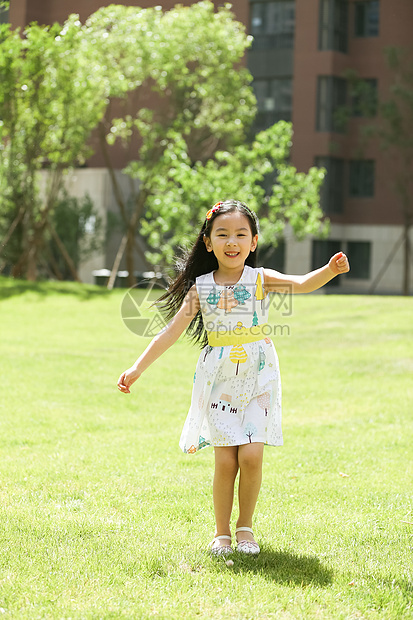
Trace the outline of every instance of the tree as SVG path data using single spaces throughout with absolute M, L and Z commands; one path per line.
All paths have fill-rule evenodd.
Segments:
M 261 301 L 262 302 L 265 298 L 267 293 L 265 291 L 263 285 L 264 284 L 262 281 L 261 275 L 260 271 L 257 275 L 256 284 L 255 296 L 257 301 Z
M 217 292 L 216 287 L 213 287 L 213 288 L 209 294 L 206 301 L 210 304 L 213 305 L 217 305 L 219 301 L 220 297 L 220 292 Z
M 220 297 L 217 304 L 217 308 L 225 310 L 225 314 L 231 312 L 234 307 L 238 306 L 238 302 L 235 298 L 233 290 L 229 289 L 225 289 L 220 293 Z
M 119 138 L 127 148 L 136 139 L 140 140 L 139 160 L 130 162 L 125 172 L 140 183 L 134 207 L 128 212 L 112 171 L 112 177 L 126 232 L 125 236 L 127 267 L 130 277 L 133 270 L 133 245 L 137 226 L 149 245 L 146 256 L 153 265 L 164 267 L 171 264 L 176 248 L 185 239 L 191 240 L 205 212 L 217 199 L 236 196 L 248 202 L 262 217 L 262 234 L 264 242 L 274 244 L 288 222 L 299 238 L 320 232 L 322 213 L 318 203 L 323 171 L 313 168 L 306 174 L 299 173 L 287 163 L 292 133 L 291 124 L 281 123 L 255 137 L 253 144 L 245 143 L 256 111 L 255 100 L 250 84 L 253 77 L 239 65 L 250 42 L 243 25 L 235 20 L 227 5 L 215 12 L 212 2 L 201 2 L 190 7 L 178 7 L 164 14 L 158 8 L 141 10 L 112 6 L 96 12 L 88 22 L 91 35 L 114 70 L 113 95 L 126 95 L 129 87 L 135 87 L 134 101 L 138 96 L 143 103 L 149 88 L 157 97 L 156 113 L 144 106 L 112 122 L 108 138 L 110 144 Z M 264 188 L 275 169 L 278 175 L 267 192 Z M 106 149 L 108 169 L 113 168 Z
M 238 302 L 239 304 L 244 305 L 247 299 L 251 298 L 251 293 L 249 293 L 244 285 L 240 284 L 234 288 L 234 297 Z
M 176 247 L 185 238 L 191 239 L 205 211 L 220 197 L 241 197 L 260 213 L 264 240 L 273 243 L 288 222 L 299 237 L 319 229 L 321 214 L 318 204 L 318 189 L 324 174 L 313 168 L 306 176 L 287 164 L 292 126 L 282 123 L 256 136 L 252 144 L 245 144 L 255 112 L 255 100 L 250 84 L 251 76 L 241 63 L 250 41 L 243 25 L 235 20 L 227 4 L 216 11 L 212 2 L 206 1 L 187 7 L 179 6 L 165 13 L 158 7 L 146 9 L 113 5 L 99 10 L 82 26 L 76 16 L 71 16 L 63 26 L 41 27 L 31 24 L 22 38 L 7 26 L 1 26 L 0 79 L 4 88 L 0 94 L 0 189 L 4 190 L 0 212 L 3 240 L 9 254 L 14 253 L 14 273 L 35 278 L 38 263 L 49 237 L 58 238 L 51 216 L 61 185 L 63 171 L 85 159 L 88 153 L 87 141 L 93 128 L 98 125 L 107 166 L 111 176 L 125 232 L 113 270 L 115 274 L 124 248 L 130 280 L 133 285 L 133 252 L 138 225 L 150 246 L 149 258 L 153 264 L 169 265 Z M 129 148 L 134 140 L 140 145 L 138 160 L 130 162 L 125 171 L 135 182 L 129 204 L 121 192 L 107 145 L 119 139 Z M 38 171 L 45 165 L 51 170 L 51 180 L 46 201 L 40 202 L 36 180 Z M 110 122 L 109 96 L 113 102 L 125 102 L 125 114 Z M 275 169 L 277 174 L 268 192 L 264 188 Z
M 256 311 L 254 311 L 252 323 L 252 326 L 257 326 L 258 324 L 258 316 Z
M 260 372 L 265 366 L 266 357 L 264 351 L 260 345 L 259 347 L 259 365 L 258 372 Z M 255 313 L 254 313 L 255 315 L 257 314 Z
M 257 429 L 255 425 L 250 422 L 246 425 L 245 430 L 245 434 L 248 438 L 250 443 L 252 443 L 252 436 L 257 433 Z
M 94 49 L 83 35 L 82 28 L 77 16 L 71 16 L 63 26 L 56 24 L 48 28 L 31 23 L 22 37 L 7 24 L 0 25 L 0 146 L 0 232 L 4 235 L 0 250 L 13 265 L 13 275 L 25 275 L 30 279 L 36 279 L 38 268 L 49 239 L 53 238 L 64 253 L 64 247 L 52 223 L 52 214 L 61 189 L 64 171 L 84 161 L 90 152 L 87 142 L 91 132 L 101 118 L 107 105 L 108 81 Z M 45 201 L 39 199 L 38 172 L 45 166 L 50 172 Z M 75 266 L 66 252 L 65 256 L 73 277 L 77 277 Z
M 413 257 L 410 238 L 410 234 L 413 224 L 413 83 L 413 48 L 407 49 L 392 47 L 385 50 L 386 59 L 394 77 L 393 83 L 390 89 L 390 97 L 379 104 L 380 119 L 375 127 L 367 129 L 371 134 L 377 134 L 380 140 L 381 147 L 388 157 L 389 161 L 389 168 L 392 173 L 395 192 L 398 197 L 403 219 L 403 246 L 404 250 L 403 287 L 403 295 L 409 295 L 410 272 L 410 262 Z
M 250 86 L 251 76 L 241 63 L 249 41 L 243 25 L 235 21 L 228 5 L 216 11 L 212 2 L 201 2 L 188 7 L 179 6 L 165 13 L 158 7 L 147 9 L 119 6 L 105 7 L 93 14 L 86 23 L 89 39 L 106 59 L 106 65 L 113 70 L 110 93 L 112 97 L 123 98 L 132 106 L 119 118 L 101 124 L 102 145 L 125 229 L 126 261 L 131 284 L 133 284 L 133 249 L 137 226 L 148 237 L 142 218 L 145 213 L 145 222 L 157 217 L 162 235 L 156 240 L 152 237 L 150 241 L 154 249 L 164 242 L 169 223 L 162 219 L 162 209 L 158 209 L 156 200 L 164 201 L 157 190 L 170 161 L 180 158 L 175 149 L 177 144 L 182 142 L 191 162 L 206 162 L 219 149 L 242 143 L 255 114 L 255 99 Z M 140 145 L 139 158 L 128 165 L 125 172 L 139 181 L 139 187 L 129 208 L 117 182 L 111 155 L 105 144 L 106 138 L 110 144 L 119 139 L 127 149 L 136 140 Z M 179 219 L 186 218 L 187 207 L 182 201 L 178 203 Z M 168 206 L 175 212 L 177 202 Z
M 244 363 L 247 361 L 248 357 L 246 352 L 242 345 L 234 345 L 231 349 L 229 359 L 235 364 L 237 364 L 236 369 L 236 376 L 238 373 L 239 365 L 240 363 Z
M 387 98 L 377 100 L 377 93 L 368 80 L 361 79 L 355 71 L 347 71 L 344 76 L 350 85 L 350 91 L 352 95 L 352 103 L 341 107 L 337 112 L 337 119 L 344 129 L 351 115 L 355 113 L 365 118 L 375 118 L 362 126 L 360 134 L 360 147 L 361 153 L 370 139 L 377 139 L 381 148 L 387 159 L 389 176 L 392 180 L 394 191 L 397 197 L 403 220 L 403 232 L 377 276 L 371 287 L 372 292 L 394 257 L 399 247 L 403 245 L 403 276 L 402 291 L 404 295 L 409 295 L 411 250 L 410 232 L 413 225 L 413 81 L 413 48 L 387 47 L 384 52 L 388 66 L 394 78 Z
M 66 190 L 63 190 L 56 201 L 53 211 L 50 215 L 50 220 L 58 238 L 64 243 L 64 251 L 59 245 L 55 238 L 51 239 L 47 245 L 46 250 L 47 265 L 50 265 L 50 269 L 53 276 L 63 280 L 70 279 L 72 275 L 63 252 L 67 253 L 74 265 L 75 269 L 79 269 L 80 264 L 102 249 L 104 238 L 104 228 L 102 218 L 96 210 L 90 196 L 86 195 L 80 199 L 69 195 Z
M 264 392 L 257 397 L 257 402 L 260 407 L 260 408 L 264 409 L 265 413 L 265 417 L 266 416 L 268 415 L 268 411 L 270 407 L 271 398 L 269 397 L 271 396 L 269 392 Z
M 223 151 L 217 151 L 213 157 L 204 162 L 200 161 L 192 162 L 185 142 L 180 136 L 176 136 L 158 162 L 158 168 L 164 172 L 157 177 L 157 183 L 147 197 L 147 211 L 141 225 L 141 230 L 148 240 L 150 247 L 157 249 L 149 254 L 153 263 L 170 264 L 176 247 L 182 245 L 182 238 L 193 239 L 194 231 L 198 230 L 208 208 L 217 201 L 235 197 L 247 203 L 259 215 L 262 243 L 276 245 L 288 223 L 298 239 L 303 239 L 307 235 L 322 235 L 327 232 L 328 224 L 319 205 L 319 189 L 324 177 L 324 169 L 312 168 L 306 173 L 298 172 L 288 161 L 292 137 L 292 125 L 282 121 L 256 135 L 251 143 L 244 143 Z

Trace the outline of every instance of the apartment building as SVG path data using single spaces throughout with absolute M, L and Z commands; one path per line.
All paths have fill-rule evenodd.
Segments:
M 356 292 L 401 293 L 403 277 L 403 215 L 394 186 L 394 165 L 375 139 L 363 143 L 360 138 L 362 127 L 375 122 L 376 109 L 373 105 L 366 114 L 352 95 L 349 74 L 357 75 L 368 87 L 374 101 L 386 99 L 394 77 L 387 66 L 384 50 L 390 46 L 412 47 L 413 3 L 409 0 L 233 0 L 232 5 L 236 16 L 254 37 L 254 42 L 245 60 L 254 78 L 253 84 L 258 103 L 256 130 L 264 128 L 281 119 L 292 120 L 294 132 L 291 160 L 298 170 L 306 171 L 313 165 L 326 167 L 327 174 L 322 193 L 322 208 L 332 223 L 328 240 L 307 239 L 299 243 L 287 230 L 284 243 L 277 254 L 278 268 L 282 271 L 299 273 L 320 265 L 335 251 L 342 249 L 348 253 L 352 268 L 349 274 L 333 281 L 331 292 Z M 112 3 L 96 0 L 11 0 L 9 14 L 0 16 L 19 28 L 33 20 L 47 24 L 63 20 L 71 13 L 79 13 L 81 21 L 94 11 Z M 80 172 L 85 177 L 80 185 L 89 183 L 87 175 L 95 174 L 100 180 L 101 191 L 108 196 L 103 160 L 98 151 L 89 163 L 89 170 Z M 146 7 L 161 4 L 166 11 L 176 4 L 175 0 L 130 0 L 124 4 Z M 345 123 L 340 122 L 337 112 L 346 108 L 348 117 Z M 195 4 L 189 1 L 180 2 L 185 5 Z M 413 290 L 412 275 L 409 289 Z M 215 1 L 217 7 L 224 2 Z M 119 169 L 125 162 L 119 161 Z
M 394 186 L 394 171 L 376 139 L 364 144 L 360 138 L 362 127 L 375 122 L 375 109 L 369 109 L 366 119 L 351 99 L 351 85 L 347 77 L 350 71 L 367 83 L 376 100 L 387 98 L 393 77 L 388 68 L 384 51 L 389 46 L 412 47 L 413 5 L 409 0 L 256 0 L 251 0 L 249 28 L 254 37 L 254 44 L 248 56 L 248 65 L 254 77 L 254 85 L 259 107 L 258 123 L 263 127 L 282 118 L 292 120 L 294 131 L 292 161 L 298 170 L 306 170 L 313 165 L 325 166 L 327 173 L 322 193 L 322 207 L 332 224 L 329 239 L 325 241 L 309 240 L 299 243 L 287 238 L 285 262 L 286 271 L 299 271 L 303 264 L 309 268 L 322 264 L 335 250 L 344 249 L 351 259 L 352 270 L 344 279 L 334 281 L 337 292 L 401 292 L 403 268 L 403 215 Z M 349 118 L 345 124 L 339 123 L 337 112 L 350 106 Z

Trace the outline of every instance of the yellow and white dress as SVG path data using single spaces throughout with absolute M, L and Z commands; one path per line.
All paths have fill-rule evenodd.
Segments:
M 206 446 L 235 446 L 255 442 L 261 442 L 274 446 L 282 445 L 281 414 L 281 385 L 278 358 L 270 337 L 272 330 L 268 324 L 269 296 L 265 293 L 263 268 L 253 268 L 246 265 L 239 281 L 234 286 L 222 286 L 215 283 L 214 272 L 196 278 L 196 287 L 209 344 L 202 350 L 196 367 L 191 404 L 180 439 L 180 447 L 186 453 L 194 453 Z

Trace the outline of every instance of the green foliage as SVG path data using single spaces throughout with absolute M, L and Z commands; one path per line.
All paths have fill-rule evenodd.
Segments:
M 384 51 L 388 66 L 392 73 L 393 81 L 386 97 L 382 98 L 379 103 L 379 116 L 376 122 L 365 127 L 362 134 L 367 138 L 378 138 L 380 145 L 388 160 L 388 171 L 402 212 L 405 230 L 404 271 L 404 294 L 408 294 L 409 284 L 409 229 L 413 224 L 413 203 L 412 199 L 413 185 L 412 177 L 413 155 L 413 48 L 387 47 Z
M 386 57 L 389 67 L 393 73 L 394 79 L 388 98 L 381 103 L 381 113 L 386 123 L 381 126 L 379 133 L 383 149 L 395 147 L 403 153 L 403 158 L 407 158 L 411 164 L 413 159 L 413 50 L 390 47 L 385 50 Z
M 9 15 L 8 17 L 9 9 L 9 5 L 10 5 L 9 1 L 5 1 L 3 0 L 1 1 L 0 2 L 0 23 L 9 21 Z
M 334 122 L 338 131 L 345 132 L 349 121 L 354 117 L 365 118 L 374 118 L 378 112 L 378 99 L 377 90 L 371 80 L 361 78 L 357 72 L 351 69 L 347 69 L 343 74 L 347 84 L 347 101 L 346 105 L 340 106 L 334 111 Z
M 16 235 L 20 250 L 38 258 L 45 245 L 47 222 L 54 208 L 62 169 L 83 162 L 90 153 L 87 143 L 91 131 L 102 119 L 110 97 L 127 99 L 130 91 L 140 106 L 111 123 L 108 142 L 138 140 L 140 144 L 139 160 L 130 162 L 125 171 L 132 177 L 139 178 L 142 204 L 137 200 L 134 207 L 138 216 L 144 211 L 143 221 L 125 208 L 122 218 L 128 232 L 128 245 L 138 225 L 156 252 L 151 257 L 154 263 L 170 263 L 175 246 L 191 236 L 207 208 L 219 198 L 236 196 L 248 202 L 262 217 L 262 235 L 265 243 L 275 243 L 287 223 L 299 238 L 318 231 L 322 214 L 318 205 L 318 192 L 323 172 L 312 168 L 307 174 L 298 173 L 288 162 L 292 128 L 283 122 L 256 136 L 251 144 L 245 144 L 256 109 L 250 74 L 243 65 L 244 53 L 250 42 L 243 25 L 235 20 L 228 4 L 216 10 L 212 2 L 204 1 L 187 7 L 179 6 L 165 13 L 158 7 L 145 9 L 113 5 L 97 10 L 83 26 L 74 14 L 61 26 L 41 27 L 35 24 L 29 26 L 22 37 L 6 25 L 0 28 L 0 82 L 6 86 L 0 91 L 0 201 L 0 235 L 23 212 Z M 36 173 L 45 165 L 56 175 L 53 191 L 45 205 L 40 201 Z M 266 187 L 275 169 L 277 177 Z
M 56 205 L 53 214 L 53 226 L 64 244 L 77 269 L 81 262 L 87 259 L 96 252 L 101 250 L 104 242 L 104 232 L 102 219 L 95 208 L 90 196 L 86 195 L 81 199 L 71 196 L 64 190 Z M 60 272 L 65 279 L 70 279 L 71 275 L 56 245 L 55 241 L 51 240 L 50 249 Z
M 324 235 L 328 229 L 328 221 L 322 222 L 323 214 L 319 204 L 319 189 L 324 177 L 324 170 L 312 167 L 307 174 L 298 172 L 288 161 L 292 135 L 292 125 L 282 121 L 257 135 L 251 144 L 241 144 L 231 150 L 216 152 L 214 159 L 209 159 L 205 164 L 201 161 L 191 162 L 184 139 L 176 135 L 174 143 L 170 142 L 157 164 L 159 172 L 152 181 L 151 192 L 147 200 L 147 211 L 141 225 L 141 231 L 148 239 L 151 247 L 158 249 L 150 255 L 153 262 L 166 263 L 171 261 L 174 248 L 182 244 L 182 238 L 192 240 L 200 226 L 210 205 L 218 201 L 235 197 L 247 203 L 259 215 L 261 227 L 261 239 L 264 244 L 276 245 L 287 224 L 291 227 L 297 238 L 303 238 L 307 235 Z M 266 183 L 268 175 L 272 175 L 275 170 L 276 175 L 270 184 Z M 163 246 L 165 235 L 169 242 Z
M 31 24 L 21 38 L 18 32 L 10 29 L 9 25 L 2 25 L 0 32 L 0 78 L 2 85 L 0 96 L 0 137 L 3 157 L 9 155 L 8 166 L 0 165 L 0 176 L 7 174 L 11 180 L 10 167 L 15 175 L 16 167 L 23 182 L 32 171 L 40 169 L 46 162 L 52 169 L 65 167 L 83 162 L 91 152 L 86 143 L 91 131 L 101 118 L 107 104 L 108 82 L 101 67 L 94 61 L 95 53 L 89 49 L 77 16 L 71 16 L 62 27 L 58 24 L 48 27 Z
M 76 16 L 71 16 L 62 27 L 58 24 L 48 27 L 30 24 L 22 37 L 8 25 L 0 25 L 0 81 L 2 85 L 0 93 L 0 223 L 3 235 L 19 211 L 23 210 L 20 253 L 32 248 L 31 254 L 38 256 L 45 241 L 46 222 L 58 189 L 56 182 L 62 170 L 83 162 L 91 152 L 87 144 L 91 132 L 102 117 L 106 107 L 109 88 L 103 67 L 96 62 L 96 55 L 83 34 L 81 23 Z M 55 174 L 53 195 L 46 199 L 46 204 L 40 200 L 36 174 L 45 165 Z M 18 255 L 8 259 L 17 260 Z
M 190 241 L 206 210 L 217 200 L 235 196 L 245 201 L 262 216 L 262 234 L 264 242 L 274 244 L 288 222 L 298 238 L 320 232 L 321 213 L 318 194 L 323 175 L 322 171 L 312 168 L 308 174 L 299 173 L 287 163 L 292 134 L 290 124 L 281 123 L 256 136 L 252 144 L 247 144 L 247 135 L 256 110 L 250 75 L 241 65 L 245 50 L 250 42 L 243 25 L 235 21 L 228 5 L 216 11 L 212 2 L 201 2 L 190 7 L 179 6 L 164 14 L 159 8 L 137 10 L 129 7 L 111 6 L 97 11 L 87 22 L 92 43 L 101 49 L 114 73 L 111 82 L 111 95 L 121 96 L 133 87 L 149 87 L 158 97 L 155 109 L 143 106 L 136 112 L 113 121 L 108 141 L 112 145 L 118 138 L 126 145 L 137 135 L 142 143 L 139 160 L 130 162 L 124 171 L 140 181 L 146 196 L 144 216 L 140 220 L 140 230 L 153 250 L 146 255 L 153 264 L 164 265 L 171 264 L 176 246 Z M 265 182 L 276 169 L 277 177 L 269 190 L 265 190 Z
M 372 138 L 378 142 L 386 159 L 386 172 L 394 191 L 396 208 L 400 209 L 403 221 L 403 295 L 409 295 L 411 261 L 410 230 L 413 225 L 413 178 L 412 174 L 413 164 L 413 46 L 408 48 L 388 47 L 383 50 L 393 80 L 389 89 L 377 102 L 373 91 L 369 87 L 368 81 L 363 80 L 354 72 L 349 72 L 347 76 L 352 87 L 357 89 L 359 103 L 364 105 L 364 116 L 371 117 L 377 112 L 375 119 L 364 123 L 360 129 L 360 152 Z M 348 108 L 339 112 L 345 125 L 350 112 Z
M 376 121 L 365 123 L 361 130 L 362 136 L 369 138 L 379 138 L 381 146 L 384 151 L 401 154 L 401 160 L 413 161 L 413 49 L 394 47 L 386 47 L 384 51 L 387 64 L 392 73 L 393 81 L 387 94 L 377 101 L 375 91 L 367 81 L 362 79 L 355 71 L 348 71 L 344 74 L 350 86 L 350 93 L 356 100 L 359 115 L 367 118 L 376 116 Z M 338 114 L 344 124 L 348 122 L 350 116 L 354 111 L 354 107 L 350 106 L 338 110 Z
M 161 103 L 157 112 L 152 112 L 153 106 L 143 106 L 131 115 L 113 123 L 110 136 L 111 143 L 117 138 L 129 139 L 135 129 L 144 140 L 140 155 L 142 160 L 169 143 L 168 131 L 177 131 L 185 136 L 198 157 L 214 151 L 206 142 L 213 137 L 215 145 L 222 141 L 234 143 L 241 141 L 255 114 L 255 99 L 250 87 L 251 76 L 241 63 L 246 49 L 250 42 L 243 25 L 234 19 L 228 5 L 216 11 L 212 2 L 203 1 L 189 7 L 180 6 L 163 13 L 160 7 L 141 9 L 113 5 L 99 10 L 88 19 L 86 35 L 95 49 L 106 61 L 110 76 L 110 95 L 119 97 L 136 88 L 148 88 L 157 94 Z

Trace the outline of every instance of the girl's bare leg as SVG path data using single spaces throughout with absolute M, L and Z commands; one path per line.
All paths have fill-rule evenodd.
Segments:
M 213 496 L 216 525 L 216 536 L 221 535 L 231 535 L 230 528 L 230 521 L 233 504 L 234 492 L 234 485 L 238 470 L 238 446 L 231 446 L 227 447 L 215 447 L 215 469 L 213 485 Z M 220 546 L 228 545 L 229 541 L 224 539 L 215 543 Z
M 239 489 L 239 517 L 237 523 L 237 527 L 252 527 L 252 520 L 261 485 L 262 477 L 262 468 L 264 443 L 249 443 L 238 447 L 238 462 L 240 470 Z M 253 535 L 248 532 L 241 532 L 237 534 L 237 541 L 246 540 L 254 540 Z

